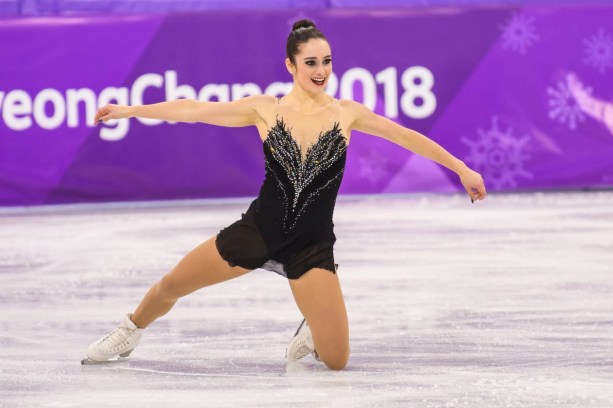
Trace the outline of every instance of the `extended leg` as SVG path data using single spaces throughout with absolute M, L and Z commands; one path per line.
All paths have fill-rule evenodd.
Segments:
M 175 267 L 149 290 L 132 316 L 126 316 L 120 326 L 107 335 L 96 341 L 89 346 L 87 352 L 87 358 L 83 360 L 82 364 L 100 363 L 117 360 L 130 355 L 134 348 L 139 344 L 143 329 L 156 319 L 169 311 L 179 298 L 204 287 L 240 276 L 250 271 L 239 267 L 230 267 L 220 256 L 215 245 L 215 236 L 189 252 Z
M 349 339 L 347 314 L 338 276 L 326 270 L 316 268 L 309 271 L 296 280 L 290 280 L 290 286 L 298 307 L 307 321 L 310 328 L 317 353 L 319 357 L 329 368 L 337 370 L 343 369 L 346 365 L 349 357 Z
M 132 321 L 140 328 L 145 328 L 152 322 L 165 314 L 171 309 L 178 299 L 201 288 L 225 281 L 246 274 L 250 270 L 239 267 L 232 267 L 220 256 L 215 244 L 215 236 L 190 251 L 168 274 L 151 287 L 131 317 Z

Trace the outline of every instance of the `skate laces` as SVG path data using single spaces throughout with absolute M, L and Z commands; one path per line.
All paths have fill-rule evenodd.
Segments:
M 296 333 L 294 337 L 294 341 L 289 351 L 290 356 L 296 359 L 300 359 L 306 356 L 314 351 L 314 347 L 311 336 L 310 329 L 304 319 Z
M 107 353 L 113 352 L 117 350 L 122 348 L 125 344 L 130 342 L 131 335 L 134 331 L 124 327 L 118 327 L 102 339 L 99 344 L 99 347 Z
M 313 351 L 309 346 L 309 338 L 305 337 L 294 344 L 293 350 L 291 350 L 291 355 L 295 358 L 299 359 L 304 357 L 313 352 Z

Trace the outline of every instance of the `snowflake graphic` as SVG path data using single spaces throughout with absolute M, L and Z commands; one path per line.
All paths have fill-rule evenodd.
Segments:
M 565 80 L 562 80 L 557 83 L 556 87 L 547 87 L 547 93 L 549 96 L 548 104 L 549 108 L 548 114 L 550 119 L 555 120 L 563 124 L 568 124 L 568 127 L 573 130 L 576 129 L 578 122 L 581 122 L 585 120 L 585 116 L 581 108 L 572 94 Z
M 536 31 L 534 23 L 535 18 L 532 16 L 528 16 L 523 14 L 515 13 L 505 25 L 501 27 L 503 31 L 502 36 L 502 44 L 504 49 L 510 49 L 524 55 L 527 49 L 540 39 Z
M 596 69 L 603 75 L 607 69 L 613 66 L 613 38 L 607 33 L 605 33 L 604 29 L 600 29 L 597 34 L 589 38 L 583 40 L 585 56 L 583 62 L 587 65 Z
M 359 159 L 360 165 L 360 171 L 359 176 L 362 178 L 366 178 L 370 183 L 374 185 L 381 179 L 386 177 L 389 173 L 387 166 L 388 159 L 379 153 L 378 151 L 372 150 L 368 156 Z
M 461 141 L 470 147 L 470 154 L 464 159 L 474 167 L 474 169 L 482 174 L 487 183 L 497 190 L 507 187 L 517 187 L 516 181 L 517 177 L 532 179 L 534 175 L 523 168 L 524 163 L 530 157 L 525 151 L 525 146 L 531 137 L 525 136 L 519 138 L 513 137 L 511 128 L 503 132 L 499 129 L 498 119 L 495 115 L 492 119 L 492 127 L 488 130 L 477 129 L 479 140 L 472 140 L 462 137 Z

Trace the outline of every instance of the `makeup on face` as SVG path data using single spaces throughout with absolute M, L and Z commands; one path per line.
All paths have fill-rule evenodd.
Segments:
M 324 90 L 332 71 L 332 59 L 330 47 L 327 41 L 320 39 L 313 39 L 302 45 L 299 53 L 296 57 L 297 65 L 297 70 L 296 74 L 298 82 L 304 87 L 309 88 L 313 87 L 318 90 Z
M 321 87 L 325 86 L 326 81 L 331 71 L 330 67 L 332 62 L 331 55 L 325 55 L 320 63 L 315 57 L 310 57 L 304 58 L 304 62 L 306 66 L 310 69 L 315 70 L 314 74 L 310 76 L 310 79 L 316 86 Z M 320 64 L 323 66 L 323 71 L 318 70 Z

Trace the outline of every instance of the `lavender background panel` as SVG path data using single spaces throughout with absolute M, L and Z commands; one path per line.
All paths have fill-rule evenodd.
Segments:
M 33 97 L 43 89 L 52 88 L 64 93 L 66 89 L 85 87 L 97 92 L 108 86 L 117 86 L 137 62 L 143 49 L 147 47 L 163 17 L 157 16 L 129 16 L 118 21 L 115 17 L 100 17 L 93 19 L 65 18 L 4 19 L 0 27 L 0 92 L 8 92 L 15 89 L 24 90 Z M 63 178 L 75 161 L 83 159 L 79 155 L 83 146 L 88 144 L 93 136 L 92 128 L 86 125 L 84 111 L 80 110 L 78 127 L 70 128 L 64 123 L 53 131 L 43 129 L 35 124 L 27 130 L 15 131 L 8 128 L 4 120 L 0 120 L 0 205 L 27 205 L 54 202 L 48 199 L 49 194 L 62 183 Z M 81 201 L 84 197 L 84 186 L 89 186 L 109 176 L 109 169 L 100 169 L 92 165 L 80 176 L 82 183 L 66 193 L 63 202 Z M 101 196 L 112 200 L 112 192 L 99 191 Z M 105 149 L 110 150 L 118 146 L 106 145 Z
M 431 136 L 446 145 L 450 143 L 456 148 L 455 152 L 475 165 L 475 151 L 491 163 L 477 164 L 487 175 L 490 186 L 498 190 L 577 188 L 600 188 L 613 186 L 613 117 L 609 117 L 608 124 L 602 115 L 604 110 L 613 112 L 613 89 L 610 85 L 613 77 L 613 34 L 609 22 L 613 16 L 613 8 L 586 8 L 574 7 L 562 8 L 537 7 L 516 9 L 502 25 L 500 38 L 474 70 L 472 77 L 467 82 L 432 130 Z M 579 86 L 589 91 L 599 115 L 591 116 L 570 91 L 569 79 L 572 75 L 577 79 Z M 515 29 L 519 35 L 511 35 Z
M 308 13 L 326 33 L 333 47 L 335 72 L 340 78 L 350 69 L 361 66 L 374 75 L 392 66 L 400 73 L 412 66 L 426 66 L 435 76 L 436 111 L 426 119 L 412 119 L 401 113 L 395 121 L 427 134 L 482 171 L 491 190 L 600 187 L 613 185 L 613 135 L 604 122 L 583 112 L 572 97 L 564 98 L 568 75 L 573 73 L 598 101 L 612 101 L 611 71 L 607 63 L 612 9 L 605 7 L 557 8 L 527 8 L 404 10 L 381 12 L 362 10 L 321 10 Z M 256 83 L 262 88 L 275 81 L 290 81 L 283 65 L 285 39 L 292 20 L 306 15 L 294 11 L 234 12 L 126 17 L 10 20 L 0 28 L 0 53 L 3 58 L 0 92 L 23 88 L 33 96 L 47 86 L 61 91 L 85 86 L 99 92 L 108 86 L 129 87 L 145 73 L 177 72 L 178 82 L 198 88 L 211 83 Z M 0 203 L 5 206 L 71 202 L 241 196 L 256 194 L 263 177 L 261 143 L 254 128 L 227 129 L 204 125 L 170 124 L 147 126 L 133 120 L 126 136 L 116 143 L 100 139 L 100 129 L 85 126 L 83 112 L 77 129 L 62 126 L 52 132 L 35 126 L 23 131 L 12 131 L 0 120 Z M 455 175 L 388 142 L 353 132 L 342 193 L 457 191 L 459 187 Z M 589 45 L 595 42 L 604 50 L 601 65 L 589 61 Z M 150 87 L 143 95 L 146 103 L 164 100 L 164 91 Z M 383 113 L 383 85 L 378 85 L 376 112 Z M 362 100 L 361 88 L 356 85 L 354 99 Z M 404 92 L 398 82 L 399 97 Z
M 61 15 L 90 14 L 161 13 L 184 11 L 190 11 L 245 9 L 255 10 L 274 9 L 318 9 L 341 8 L 375 8 L 379 9 L 454 6 L 471 6 L 530 5 L 549 4 L 554 5 L 593 4 L 609 5 L 611 0 L 261 0 L 257 1 L 249 0 L 101 0 L 94 2 L 90 0 L 0 0 L 0 15 L 9 16 Z

